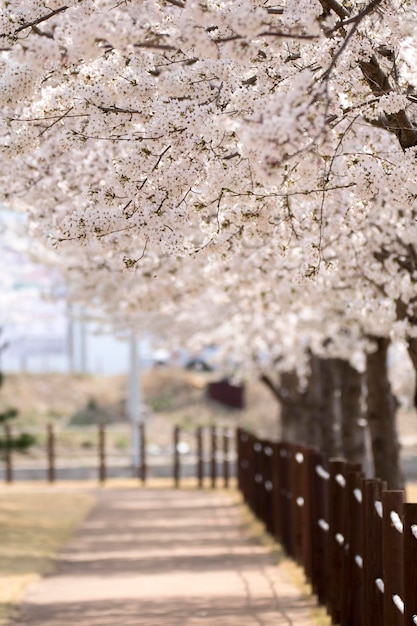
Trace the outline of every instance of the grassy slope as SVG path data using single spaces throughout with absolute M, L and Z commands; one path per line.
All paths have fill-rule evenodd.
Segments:
M 246 409 L 242 411 L 230 410 L 217 403 L 207 400 L 205 391 L 210 375 L 171 368 L 154 368 L 143 373 L 142 381 L 143 399 L 151 422 L 156 422 L 156 431 L 162 431 L 165 424 L 171 430 L 171 425 L 175 423 L 187 428 L 193 428 L 198 424 L 222 423 L 234 426 L 237 422 L 248 425 L 253 425 L 272 436 L 276 434 L 278 406 L 269 391 L 259 382 L 248 384 L 246 390 Z M 91 401 L 114 417 L 114 421 L 121 423 L 126 420 L 125 410 L 127 382 L 125 376 L 103 376 L 51 374 L 41 375 L 18 374 L 20 375 L 7 375 L 0 393 L 0 411 L 7 406 L 15 406 L 20 412 L 16 425 L 27 426 L 44 426 L 49 420 L 64 427 L 73 416 L 86 408 Z

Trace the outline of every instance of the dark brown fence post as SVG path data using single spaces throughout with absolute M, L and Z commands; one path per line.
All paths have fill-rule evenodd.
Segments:
M 201 426 L 199 426 L 196 431 L 196 437 L 197 459 L 197 474 L 198 488 L 203 488 L 204 476 L 204 464 L 203 457 L 204 453 L 203 448 L 203 430 Z
M 292 514 L 291 501 L 290 480 L 290 461 L 289 444 L 281 443 L 279 446 L 279 459 L 278 457 L 280 480 L 280 505 L 281 519 L 282 541 L 283 546 L 287 554 L 290 556 L 294 556 L 292 538 Z
M 179 451 L 180 433 L 180 429 L 177 425 L 174 429 L 174 468 L 174 483 L 176 488 L 178 488 L 180 483 L 180 460 Z
M 290 498 L 288 504 L 291 508 L 292 527 L 292 538 L 293 556 L 299 564 L 303 564 L 304 556 L 304 546 L 303 544 L 304 530 L 303 526 L 304 522 L 304 487 L 303 482 L 304 478 L 303 474 L 304 460 L 303 447 L 295 444 L 289 444 L 287 449 L 289 454 L 290 478 Z
M 211 487 L 214 488 L 216 487 L 217 473 L 217 434 L 216 427 L 212 425 L 211 430 L 211 461 L 210 465 L 211 471 L 210 473 L 211 477 Z
M 255 454 L 254 458 L 256 471 L 255 475 L 256 505 L 258 518 L 266 525 L 267 512 L 266 493 L 264 488 L 265 476 L 265 457 L 264 453 L 265 441 L 257 439 L 254 446 Z
M 280 443 L 274 442 L 271 446 L 273 451 L 272 460 L 272 483 L 273 487 L 272 502 L 273 511 L 272 512 L 273 517 L 274 537 L 279 543 L 283 544 L 282 521 L 281 498 L 282 483 L 280 469 Z
M 298 516 L 298 508 L 296 503 L 297 481 L 296 470 L 297 472 L 297 465 L 295 460 L 296 448 L 295 444 L 287 444 L 288 477 L 287 506 L 290 512 L 291 523 L 289 528 L 290 530 L 290 535 L 291 555 L 299 564 L 300 556 L 300 541 L 301 537 L 300 530 L 300 526 Z
M 362 620 L 363 566 L 363 518 L 362 503 L 363 499 L 362 488 L 362 473 L 359 464 L 348 464 L 346 491 L 347 489 L 346 511 L 345 542 L 346 546 L 345 565 L 343 583 L 343 592 L 341 618 L 341 626 L 362 626 Z
M 318 597 L 319 603 L 325 606 L 329 597 L 328 573 L 329 551 L 329 540 L 328 505 L 329 483 L 330 475 L 326 468 L 326 459 L 322 453 L 316 451 L 312 453 L 314 469 L 311 485 L 312 492 L 311 497 L 312 514 L 314 521 L 313 533 L 312 568 L 313 589 Z
M 244 499 L 250 508 L 252 508 L 252 488 L 253 482 L 252 437 L 247 431 L 241 430 L 239 432 L 240 443 L 239 448 L 239 457 L 238 461 L 239 467 L 239 478 Z
M 227 488 L 229 487 L 230 470 L 229 459 L 229 452 L 230 432 L 228 428 L 226 427 L 223 432 L 223 473 L 224 487 Z
M 52 424 L 47 424 L 47 460 L 48 466 L 47 470 L 48 482 L 54 482 L 56 477 L 55 470 L 55 436 L 54 429 Z
M 382 506 L 381 495 L 385 485 L 378 479 L 372 479 L 363 481 L 363 528 L 364 532 L 363 563 L 363 626 L 380 626 L 383 622 L 383 614 L 384 606 L 382 586 L 383 576 L 382 549 Z
M 264 501 L 263 478 L 263 449 L 261 441 L 256 437 L 254 437 L 253 444 L 253 509 L 254 513 L 260 520 L 264 521 Z
M 404 535 L 403 539 L 404 551 L 403 563 L 404 569 L 404 590 L 402 599 L 404 603 L 404 622 L 405 626 L 417 624 L 417 503 L 407 504 L 403 505 L 403 512 L 404 516 L 403 523 Z
M 383 517 L 383 569 L 384 591 L 384 623 L 390 626 L 403 626 L 404 622 L 403 616 L 395 605 L 392 599 L 395 595 L 403 599 L 403 531 L 402 520 L 404 497 L 404 491 L 400 490 L 398 491 L 386 491 L 382 493 Z
M 254 511 L 255 487 L 255 481 L 254 477 L 255 469 L 255 461 L 254 459 L 255 455 L 254 448 L 255 438 L 253 434 L 248 432 L 248 438 L 246 442 L 247 473 L 246 485 L 247 501 L 250 508 L 253 513 Z
M 347 464 L 345 460 L 334 460 L 329 461 L 329 471 L 330 475 L 329 484 L 329 555 L 330 613 L 333 624 L 339 624 L 341 620 L 342 600 L 344 591 L 343 586 L 345 562 L 344 554 L 346 543 L 345 535 L 346 505 L 347 494 L 346 487 L 346 476 Z
M 304 482 L 303 486 L 304 512 L 303 540 L 304 562 L 304 569 L 307 580 L 313 585 L 313 555 L 318 527 L 313 497 L 313 492 L 312 485 L 315 472 L 315 454 L 318 452 L 314 448 L 306 447 L 303 452 L 304 460 L 303 470 Z
M 262 443 L 262 451 L 263 455 L 262 464 L 262 471 L 263 481 L 260 488 L 263 488 L 263 513 L 266 530 L 272 535 L 274 535 L 274 507 L 273 498 L 274 494 L 273 485 L 273 459 L 274 451 L 272 442 L 268 440 L 264 440 Z
M 239 491 L 243 494 L 243 465 L 244 455 L 243 451 L 244 449 L 243 432 L 241 428 L 237 428 L 235 432 L 236 459 L 236 468 L 237 486 Z
M 98 427 L 98 442 L 99 464 L 99 479 L 100 483 L 104 483 L 106 479 L 106 438 L 105 425 L 101 423 Z
M 5 466 L 5 482 L 10 484 L 13 480 L 12 452 L 12 433 L 10 425 L 6 423 L 4 426 L 5 446 L 4 454 Z
M 145 484 L 147 476 L 147 470 L 146 447 L 146 434 L 145 425 L 143 421 L 138 424 L 139 431 L 140 453 L 140 458 L 139 477 L 143 484 Z

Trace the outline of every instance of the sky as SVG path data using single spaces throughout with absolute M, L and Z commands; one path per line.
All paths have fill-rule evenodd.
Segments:
M 83 321 L 83 311 L 74 306 L 70 308 L 65 299 L 65 287 L 59 275 L 53 268 L 33 263 L 29 256 L 30 239 L 23 233 L 24 227 L 21 217 L 0 208 L 0 326 L 2 330 L 1 343 L 7 342 L 7 348 L 1 353 L 1 367 L 6 372 L 18 371 L 41 372 L 55 371 L 64 372 L 72 371 L 96 374 L 115 374 L 127 372 L 129 365 L 129 346 L 127 341 L 123 341 L 110 334 L 100 334 L 94 324 Z M 151 358 L 149 342 L 143 340 L 140 345 L 144 365 L 148 366 Z

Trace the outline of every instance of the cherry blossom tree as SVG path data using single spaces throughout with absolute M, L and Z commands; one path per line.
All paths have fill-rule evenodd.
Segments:
M 155 328 L 176 318 L 179 337 L 216 337 L 233 360 L 244 363 L 246 370 L 266 375 L 273 368 L 308 379 L 307 349 L 320 359 L 355 360 L 357 353 L 368 353 L 368 372 L 377 358 L 379 377 L 386 390 L 384 407 L 391 404 L 385 364 L 388 339 L 399 336 L 408 342 L 413 363 L 417 366 L 415 293 L 416 268 L 417 11 L 413 0 L 371 0 L 367 2 L 328 0 L 267 1 L 149 0 L 138 2 L 107 0 L 72 0 L 66 3 L 10 0 L 0 15 L 1 200 L 10 207 L 30 213 L 33 237 L 57 248 L 61 269 L 72 278 L 74 295 L 101 305 L 118 325 L 139 323 L 139 305 Z M 388 411 L 384 432 L 392 440 L 393 411 Z M 368 376 L 368 387 L 377 378 Z
M 277 6 L 250 0 L 235 2 L 122 2 L 103 0 L 47 4 L 37 1 L 8 3 L 2 13 L 3 69 L 1 87 L 3 156 L 12 159 L 5 172 L 4 198 L 33 207 L 38 227 L 57 241 L 92 240 L 111 250 L 128 267 L 138 263 L 148 239 L 168 253 L 194 253 L 208 246 L 216 246 L 218 254 L 229 254 L 243 237 L 274 238 L 283 251 L 302 239 L 304 273 L 316 272 L 327 260 L 326 249 L 338 226 L 350 229 L 358 214 L 379 212 L 389 203 L 391 212 L 413 206 L 417 134 L 412 121 L 414 102 L 413 76 L 415 12 L 412 2 L 374 1 L 366 6 L 349 2 L 349 10 L 334 0 L 302 0 Z

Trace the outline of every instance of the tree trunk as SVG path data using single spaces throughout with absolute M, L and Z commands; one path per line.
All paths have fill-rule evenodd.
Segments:
M 342 454 L 349 461 L 355 463 L 361 463 L 364 468 L 366 461 L 366 447 L 365 434 L 366 434 L 362 404 L 362 398 L 364 378 L 363 374 L 359 373 L 348 361 L 340 359 L 339 363 L 340 379 L 340 399 L 342 418 L 341 428 L 342 444 Z
M 310 445 L 315 446 L 321 449 L 323 440 L 321 413 L 322 383 L 321 377 L 320 358 L 311 353 L 310 356 L 310 373 L 308 380 L 307 388 L 304 400 L 306 431 L 306 443 Z
M 295 371 L 281 373 L 278 383 L 273 381 L 271 377 L 265 374 L 261 376 L 261 380 L 269 389 L 280 404 L 281 411 L 280 418 L 280 439 L 289 443 L 296 442 L 306 443 L 305 422 L 303 408 L 303 393 L 299 388 L 299 380 Z
M 388 377 L 387 360 L 387 353 L 389 345 L 389 339 L 382 337 L 370 337 L 377 345 L 376 351 L 367 355 L 367 370 L 366 374 L 367 390 L 367 414 L 371 437 L 375 473 L 376 477 L 386 481 L 389 489 L 400 489 L 404 487 L 404 478 L 400 462 L 399 445 L 396 427 L 397 400 L 392 393 Z
M 362 462 L 365 456 L 364 429 L 359 426 L 358 420 L 361 416 L 360 406 L 361 386 L 361 376 L 348 363 L 339 359 L 326 359 L 310 354 L 310 372 L 305 390 L 300 389 L 299 379 L 295 371 L 281 373 L 279 384 L 264 374 L 261 379 L 268 387 L 281 406 L 281 439 L 290 442 L 297 442 L 316 446 L 329 457 L 345 454 L 349 460 Z M 348 416 L 345 421 L 344 414 Z
M 321 449 L 328 458 L 340 455 L 341 449 L 340 426 L 337 410 L 337 399 L 336 394 L 338 386 L 337 365 L 337 359 L 325 358 L 319 358 L 320 382 L 320 420 L 321 442 Z
M 299 382 L 296 372 L 286 372 L 281 374 L 280 381 L 280 388 L 283 401 L 281 403 L 281 440 L 288 442 L 296 442 L 303 437 L 302 426 L 300 423 L 300 393 L 298 388 Z

